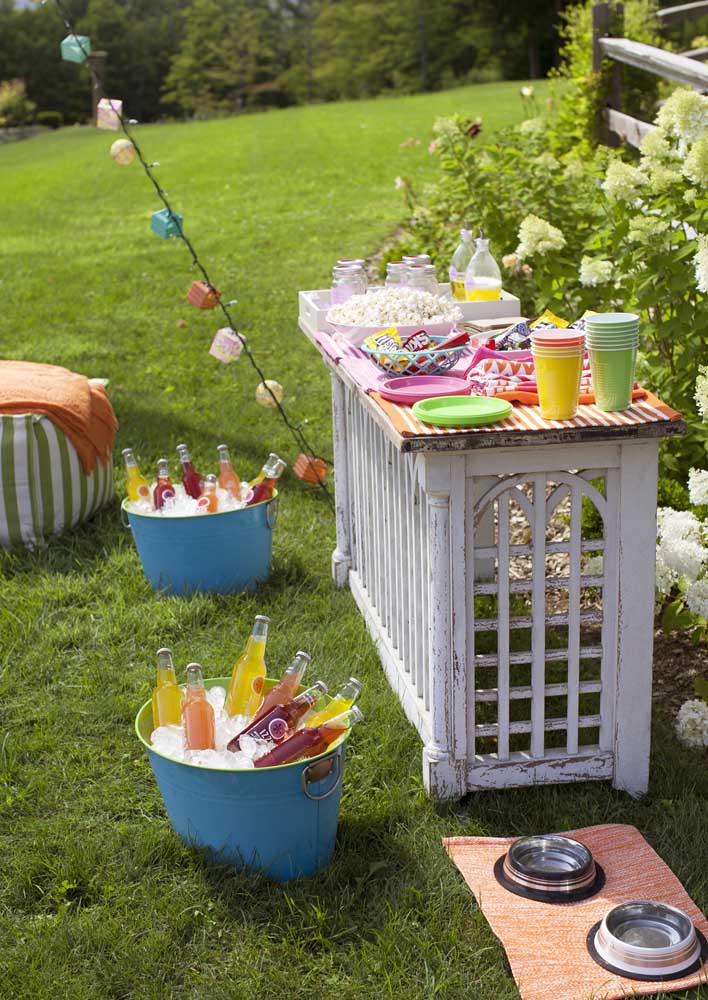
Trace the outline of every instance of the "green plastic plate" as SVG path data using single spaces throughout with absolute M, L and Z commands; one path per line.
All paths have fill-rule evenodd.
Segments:
M 489 397 L 471 396 L 448 396 L 421 400 L 413 405 L 413 416 L 422 422 L 433 425 L 447 427 L 470 427 L 494 423 L 508 417 L 512 411 L 512 404 L 507 401 Z

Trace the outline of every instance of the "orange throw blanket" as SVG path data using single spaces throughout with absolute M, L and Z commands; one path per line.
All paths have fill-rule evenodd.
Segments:
M 58 366 L 18 361 L 0 361 L 0 414 L 38 413 L 47 417 L 66 434 L 78 453 L 85 473 L 89 476 L 94 469 L 97 457 L 105 467 L 110 459 L 118 425 L 113 409 L 103 386 L 91 382 L 85 377 Z

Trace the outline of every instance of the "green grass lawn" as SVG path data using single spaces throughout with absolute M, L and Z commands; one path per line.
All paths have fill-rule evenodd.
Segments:
M 374 648 L 349 593 L 334 590 L 328 573 L 334 522 L 323 497 L 288 474 L 284 481 L 272 580 L 256 597 L 171 599 L 155 595 L 145 581 L 130 536 L 120 524 L 117 502 L 80 531 L 58 539 L 43 553 L 0 556 L 0 850 L 0 997 L 10 1000 L 167 1000 L 235 1000 L 258 996 L 320 1000 L 510 1000 L 518 996 L 501 948 L 439 843 L 446 834 L 510 835 L 611 821 L 636 823 L 702 906 L 708 907 L 705 834 L 708 775 L 704 756 L 678 749 L 667 718 L 656 718 L 651 793 L 638 803 L 602 784 L 487 793 L 444 808 L 427 801 L 421 782 L 420 743 L 385 682 Z M 297 453 L 276 415 L 255 405 L 255 378 L 246 360 L 224 367 L 206 353 L 219 317 L 191 309 L 184 298 L 193 276 L 184 247 L 151 235 L 148 216 L 159 206 L 139 167 L 118 168 L 107 155 L 113 135 L 76 128 L 0 149 L 0 355 L 67 365 L 88 375 L 107 377 L 121 428 L 116 448 L 133 445 L 145 471 L 183 439 L 191 445 L 199 468 L 214 468 L 217 443 L 228 441 L 241 476 L 253 475 L 270 449 L 293 461 Z M 373 254 L 404 214 L 394 177 L 404 174 L 419 188 L 434 177 L 435 163 L 427 151 L 432 118 L 456 110 L 482 117 L 488 130 L 523 117 L 516 83 L 439 94 L 297 109 L 227 121 L 139 128 L 146 156 L 161 162 L 160 178 L 219 288 L 238 301 L 234 314 L 270 376 L 283 383 L 290 416 L 302 421 L 318 453 L 330 457 L 329 381 L 323 366 L 297 329 L 297 289 L 326 286 L 335 257 Z M 228 673 L 257 611 L 272 616 L 269 661 L 276 674 L 299 647 L 314 654 L 310 676 L 335 685 L 355 673 L 366 685 L 361 704 L 366 720 L 351 737 L 336 858 L 327 873 L 285 887 L 208 866 L 171 833 L 149 765 L 131 728 L 137 708 L 150 694 L 156 648 L 171 645 L 180 668 L 197 658 L 209 676 Z M 410 136 L 422 139 L 420 147 L 400 146 Z

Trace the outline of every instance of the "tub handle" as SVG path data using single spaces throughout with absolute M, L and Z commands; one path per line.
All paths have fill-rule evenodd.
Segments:
M 275 526 L 277 522 L 279 510 L 279 504 L 280 502 L 279 497 L 275 497 L 266 507 L 266 521 L 268 528 L 272 530 Z
M 305 767 L 301 774 L 301 782 L 304 794 L 310 799 L 314 801 L 324 800 L 334 793 L 341 781 L 341 754 L 337 754 L 328 760 L 316 762 Z M 320 795 L 312 794 L 308 788 L 311 783 L 321 780 L 331 773 L 336 772 L 335 780 L 327 791 Z
M 124 528 L 129 529 L 131 528 L 131 526 L 128 518 L 127 513 L 121 504 L 120 513 L 121 522 Z

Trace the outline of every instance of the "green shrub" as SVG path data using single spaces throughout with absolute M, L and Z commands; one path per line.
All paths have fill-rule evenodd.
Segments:
M 41 111 L 36 114 L 35 118 L 36 124 L 53 129 L 59 129 L 63 124 L 63 115 L 57 111 Z
M 19 78 L 0 82 L 0 127 L 20 126 L 30 122 L 36 105 L 27 99 L 24 81 Z

